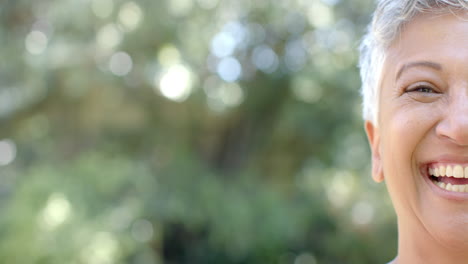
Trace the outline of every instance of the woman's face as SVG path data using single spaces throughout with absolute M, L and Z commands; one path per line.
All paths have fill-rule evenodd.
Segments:
M 373 178 L 378 181 L 385 180 L 398 217 L 400 241 L 404 240 L 408 243 L 421 242 L 434 242 L 440 246 L 458 250 L 468 248 L 468 15 L 466 14 L 421 15 L 405 26 L 401 34 L 388 50 L 380 93 L 380 106 L 378 127 L 366 122 L 366 129 L 371 144 L 373 159 Z M 439 176 L 444 170 L 457 177 L 430 177 L 436 168 Z

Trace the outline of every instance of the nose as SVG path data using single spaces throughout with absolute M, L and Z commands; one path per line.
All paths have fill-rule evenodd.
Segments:
M 460 146 L 468 146 L 468 87 L 465 86 L 459 93 L 455 94 L 451 97 L 449 101 L 449 105 L 446 106 L 445 113 L 441 121 L 437 124 L 436 131 L 437 135 L 456 144 Z

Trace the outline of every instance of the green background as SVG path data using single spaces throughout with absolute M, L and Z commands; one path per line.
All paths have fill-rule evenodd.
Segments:
M 166 263 L 305 264 L 328 263 L 387 263 L 396 253 L 396 234 L 395 217 L 383 184 L 375 184 L 370 177 L 370 156 L 361 118 L 357 62 L 359 42 L 374 6 L 372 0 L 255 0 L 149 0 L 143 1 L 103 0 L 7 0 L 0 3 L 0 263 Z

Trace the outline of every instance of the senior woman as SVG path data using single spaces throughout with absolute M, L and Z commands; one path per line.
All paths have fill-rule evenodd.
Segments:
M 468 263 L 468 0 L 380 0 L 368 32 L 362 41 L 360 64 L 364 105 L 365 128 L 371 146 L 373 179 L 378 182 L 385 181 L 390 196 L 398 218 L 398 255 L 392 263 L 404 264 L 425 263 Z

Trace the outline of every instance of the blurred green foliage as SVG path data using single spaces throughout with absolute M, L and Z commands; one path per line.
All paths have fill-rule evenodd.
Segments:
M 303 264 L 328 263 L 386 263 L 396 254 L 395 219 L 384 186 L 372 182 L 369 173 L 370 158 L 360 116 L 359 79 L 357 68 L 357 46 L 373 7 L 371 0 L 340 1 L 330 0 L 249 1 L 245 0 L 148 0 L 134 1 L 112 0 L 43 0 L 39 1 L 7 0 L 0 3 L 0 172 L 0 263 L 282 263 Z

